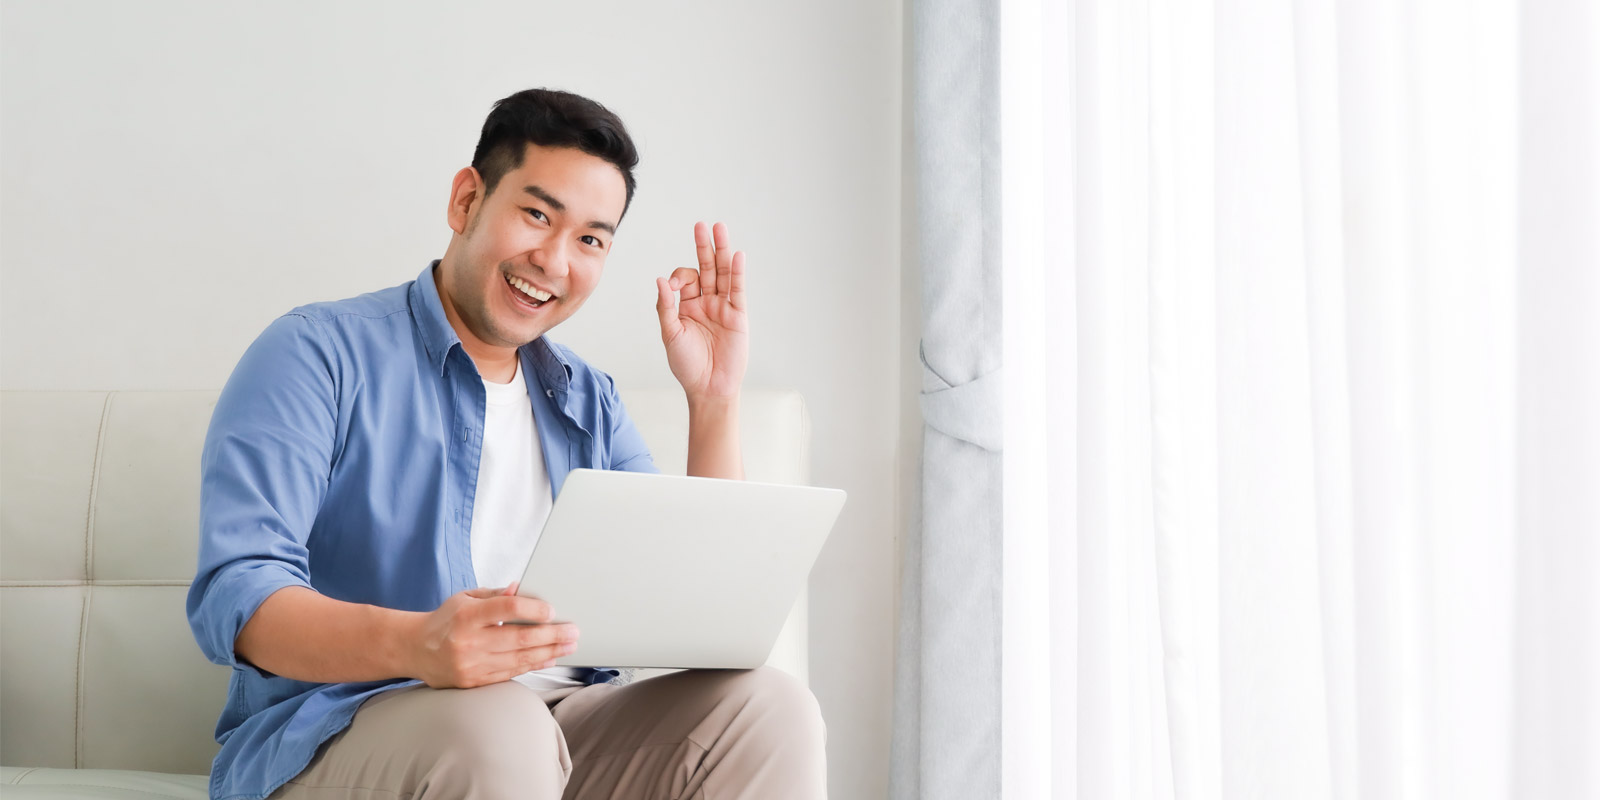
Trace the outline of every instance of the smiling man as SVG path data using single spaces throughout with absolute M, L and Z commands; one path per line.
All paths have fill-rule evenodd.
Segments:
M 451 242 L 413 281 L 350 299 L 301 305 L 274 321 L 247 349 L 219 397 L 203 447 L 199 564 L 186 606 L 191 627 L 207 658 L 233 668 L 209 786 L 212 798 L 334 798 L 823 797 L 825 730 L 814 698 L 801 683 L 777 670 L 685 671 L 636 682 L 618 670 L 551 666 L 580 643 L 578 623 L 502 627 L 506 619 L 553 620 L 546 603 L 517 595 L 514 584 L 568 472 L 579 467 L 655 472 L 657 468 L 608 376 L 545 334 L 578 311 L 598 286 L 607 255 L 634 193 L 637 153 L 619 118 L 591 100 L 563 92 L 528 89 L 497 102 L 486 121 L 473 160 L 453 179 L 446 216 Z M 731 251 L 725 225 L 693 227 L 698 263 L 657 279 L 657 313 L 670 370 L 685 389 L 690 415 L 687 474 L 742 480 L 737 414 L 748 349 L 744 254 Z

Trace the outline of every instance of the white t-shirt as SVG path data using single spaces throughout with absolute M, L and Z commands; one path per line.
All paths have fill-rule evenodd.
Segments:
M 483 379 L 486 395 L 486 413 L 482 449 L 471 522 L 470 545 L 474 569 L 479 587 L 504 587 L 520 579 L 553 504 L 551 479 L 546 468 L 527 386 L 518 357 L 515 376 L 506 385 Z M 538 690 L 584 685 L 573 677 L 586 671 L 568 667 L 554 667 L 517 675 L 514 680 Z

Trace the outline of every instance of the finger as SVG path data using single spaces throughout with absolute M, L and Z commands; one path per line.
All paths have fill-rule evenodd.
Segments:
M 516 595 L 521 581 L 514 581 L 506 587 L 504 594 L 509 595 Z
M 487 652 L 495 653 L 518 652 L 547 648 L 553 650 L 567 644 L 576 644 L 579 638 L 578 627 L 569 623 L 557 624 L 504 626 L 493 633 L 486 648 Z
M 732 253 L 727 227 L 724 223 L 718 222 L 712 227 L 715 250 L 716 270 L 715 287 L 716 293 L 727 298 L 730 292 Z
M 563 655 L 555 645 L 550 647 L 521 651 L 510 651 L 493 654 L 493 668 L 482 676 L 480 685 L 496 683 L 511 680 L 517 676 L 533 670 L 542 669 L 553 666 L 555 661 Z
M 544 622 L 553 619 L 554 612 L 548 603 L 539 598 L 510 595 L 498 595 L 487 599 L 476 607 L 473 620 L 487 627 L 495 627 L 501 622 L 520 621 Z
M 703 222 L 697 222 L 695 228 L 695 235 L 699 265 L 699 296 L 715 294 L 716 289 L 715 278 L 716 265 L 711 228 Z
M 701 273 L 690 267 L 679 267 L 669 277 L 670 282 L 674 284 L 673 291 L 680 293 L 681 300 L 691 300 L 701 295 L 699 279 Z
M 672 289 L 671 281 L 666 278 L 657 278 L 658 299 L 656 305 L 663 341 L 670 341 L 678 335 L 682 328 L 682 324 L 679 319 L 678 296 L 677 292 Z
M 732 255 L 730 270 L 730 302 L 733 307 L 742 311 L 746 309 L 745 280 L 745 254 L 741 251 L 737 251 Z
M 489 587 L 481 587 L 464 591 L 464 593 L 471 597 L 478 598 L 488 598 L 498 596 L 504 593 L 503 588 Z
M 554 665 L 556 660 L 569 654 L 576 650 L 563 650 L 563 645 L 549 645 L 551 646 L 534 648 L 522 651 L 513 655 L 524 672 L 530 670 L 547 668 Z

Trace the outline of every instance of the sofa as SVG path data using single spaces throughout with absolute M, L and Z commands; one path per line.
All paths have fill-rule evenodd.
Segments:
M 212 737 L 227 689 L 230 667 L 209 663 L 194 641 L 185 616 L 185 596 L 197 564 L 199 453 L 218 392 L 140 391 L 0 391 L 0 777 L 0 798 L 205 798 L 211 760 L 219 748 Z M 803 399 L 793 390 L 746 390 L 741 403 L 741 429 L 747 480 L 799 484 L 808 482 L 809 420 Z M 621 392 L 661 471 L 683 475 L 687 448 L 687 407 L 681 390 L 640 388 Z M 800 595 L 768 663 L 806 681 L 806 596 Z M 636 681 L 668 670 L 638 670 Z

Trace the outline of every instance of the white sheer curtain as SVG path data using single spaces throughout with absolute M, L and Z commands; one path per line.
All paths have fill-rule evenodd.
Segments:
M 1016 798 L 1600 798 L 1600 12 L 1594 3 L 1497 0 L 1095 1 L 1002 0 L 1001 13 L 1005 407 L 1004 470 L 1003 794 Z

